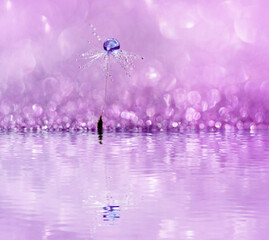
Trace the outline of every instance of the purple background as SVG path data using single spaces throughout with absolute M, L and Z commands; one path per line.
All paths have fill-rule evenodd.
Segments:
M 96 0 L 92 1 L 76 0 L 1 0 L 0 8 L 0 128 L 5 129 L 37 131 L 45 130 L 41 133 L 13 133 L 0 131 L 0 239 L 7 240 L 74 240 L 107 239 L 150 240 L 161 239 L 184 240 L 267 240 L 269 235 L 269 187 L 269 140 L 267 131 L 253 131 L 258 128 L 267 129 L 269 122 L 269 78 L 268 65 L 269 57 L 268 1 L 262 0 L 205 1 L 155 0 Z M 94 40 L 89 23 L 94 24 L 101 38 L 115 37 L 120 41 L 122 49 L 146 57 L 143 61 L 137 60 L 131 77 L 126 76 L 124 70 L 111 61 L 113 82 L 109 81 L 107 105 L 104 115 L 105 128 L 151 129 L 156 130 L 212 129 L 250 129 L 251 131 L 226 132 L 164 133 L 105 133 L 101 146 L 97 135 L 90 133 L 72 133 L 75 130 L 87 130 L 95 127 L 102 109 L 105 81 L 104 62 L 99 61 L 83 71 L 78 68 L 81 63 L 76 60 L 84 51 L 102 49 L 102 45 L 87 43 Z M 118 204 L 120 211 L 105 212 L 103 208 Z M 67 129 L 70 133 L 49 133 L 45 131 Z
M 76 60 L 80 53 L 97 47 L 87 44 L 93 37 L 89 24 L 93 23 L 102 39 L 114 37 L 120 41 L 122 49 L 146 57 L 143 61 L 138 61 L 130 79 L 122 69 L 113 63 L 112 68 L 113 82 L 109 82 L 107 107 L 104 116 L 105 127 L 129 127 L 163 129 L 171 128 L 180 129 L 206 128 L 221 129 L 245 129 L 267 128 L 269 118 L 268 113 L 269 80 L 268 65 L 269 57 L 268 0 L 237 0 L 231 1 L 209 0 L 205 1 L 157 0 L 94 0 L 90 1 L 80 0 L 38 0 L 2 0 L 0 4 L 0 127 L 5 128 L 69 129 L 80 128 L 88 129 L 94 127 L 101 112 L 103 102 L 105 77 L 102 68 L 104 64 L 100 61 L 84 71 L 79 70 L 79 64 Z

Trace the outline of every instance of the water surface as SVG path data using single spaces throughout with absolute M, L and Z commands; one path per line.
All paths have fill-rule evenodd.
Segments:
M 269 235 L 269 134 L 266 132 L 242 133 L 106 133 L 103 137 L 103 144 L 99 144 L 98 135 L 90 133 L 50 133 L 34 134 L 4 133 L 0 134 L 0 240 L 76 240 L 105 239 L 144 240 L 168 239 L 183 240 L 187 239 L 212 240 L 258 240 L 267 240 Z

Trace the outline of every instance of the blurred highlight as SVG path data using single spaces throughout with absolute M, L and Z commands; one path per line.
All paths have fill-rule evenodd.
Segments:
M 230 130 L 237 129 L 268 129 L 269 119 L 269 73 L 268 69 L 269 59 L 268 1 L 262 0 L 253 1 L 249 0 L 222 1 L 218 0 L 196 1 L 131 0 L 110 1 L 109 8 L 105 0 L 80 0 L 58 1 L 9 0 L 0 2 L 0 26 L 2 30 L 0 40 L 0 129 L 26 130 L 84 130 L 95 129 L 103 103 L 105 78 L 102 70 L 103 66 L 101 61 L 81 72 L 76 59 L 79 54 L 94 48 L 88 41 L 92 38 L 89 24 L 94 23 L 102 39 L 115 38 L 119 40 L 123 49 L 145 57 L 144 62 L 138 62 L 130 78 L 115 64 L 111 64 L 113 81 L 108 83 L 107 107 L 103 116 L 105 129 L 129 129 L 140 130 L 145 129 L 162 130 L 173 129 L 177 130 L 194 129 Z

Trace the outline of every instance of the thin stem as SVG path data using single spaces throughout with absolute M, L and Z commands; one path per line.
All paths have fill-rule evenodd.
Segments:
M 101 115 L 100 116 L 101 118 L 104 112 L 104 109 L 106 104 L 107 92 L 107 88 L 109 76 L 109 56 L 108 53 L 105 57 L 105 66 L 106 78 L 105 82 L 104 97 L 104 101 Z

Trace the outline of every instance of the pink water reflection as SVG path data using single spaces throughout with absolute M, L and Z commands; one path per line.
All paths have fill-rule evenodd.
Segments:
M 30 135 L 8 134 L 1 134 L 0 139 L 0 190 L 0 235 L 2 240 L 57 239 L 129 239 L 197 239 L 202 240 L 215 239 L 222 240 L 227 239 L 266 240 L 268 236 L 269 212 L 268 204 L 269 164 L 269 139 L 266 133 L 259 132 L 255 133 L 192 133 L 183 135 L 176 133 L 152 134 L 104 134 L 103 145 L 99 145 L 98 136 L 89 134 L 34 134 Z

